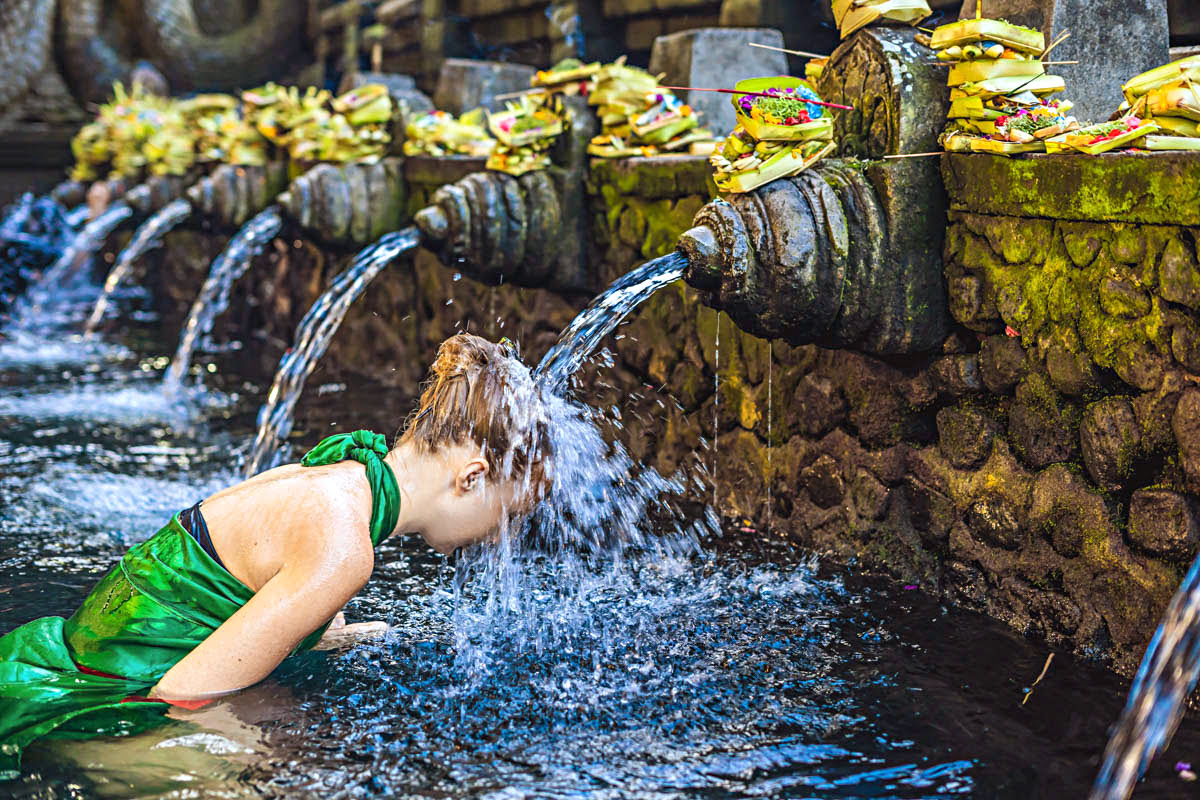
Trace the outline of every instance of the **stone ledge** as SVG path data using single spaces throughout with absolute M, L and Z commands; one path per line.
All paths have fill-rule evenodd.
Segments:
M 940 159 L 951 210 L 1000 216 L 1035 217 L 1067 220 L 1128 222 L 1193 226 L 1200 225 L 1200 153 L 1123 153 L 1096 155 L 1041 154 L 1010 158 L 979 154 L 947 154 Z
M 612 159 L 592 158 L 590 164 L 588 187 L 591 194 L 599 194 L 602 187 L 611 187 L 616 194 L 637 196 L 648 199 L 671 198 L 688 195 L 703 195 L 714 198 L 717 192 L 707 156 L 679 155 L 659 155 L 659 156 Z
M 441 185 L 452 183 L 472 173 L 486 170 L 486 158 L 456 155 L 439 157 L 431 156 L 410 156 L 405 159 L 404 175 L 407 181 L 420 184 Z

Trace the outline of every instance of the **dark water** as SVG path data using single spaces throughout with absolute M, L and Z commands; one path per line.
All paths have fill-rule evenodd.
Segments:
M 923 798 L 943 797 L 1058 798 L 1085 796 L 1128 683 L 1060 653 L 1024 707 L 1021 700 L 1048 654 L 1004 627 L 887 580 L 856 577 L 754 532 L 731 530 L 691 554 L 628 550 L 621 561 L 578 574 L 570 603 L 557 592 L 554 562 L 533 566 L 525 609 L 552 646 L 486 624 L 491 608 L 455 580 L 455 569 L 414 540 L 383 548 L 372 584 L 347 608 L 348 619 L 386 619 L 396 628 L 388 640 L 334 654 L 310 654 L 290 661 L 260 687 L 138 737 L 36 746 L 27 754 L 25 778 L 0 787 L 0 797 L 278 797 Z M 0 631 L 44 614 L 68 614 L 128 545 L 150 535 L 170 513 L 237 479 L 266 377 L 241 375 L 232 363 L 210 375 L 207 394 L 166 399 L 160 385 L 175 335 L 130 325 L 123 343 L 83 349 L 79 341 L 23 338 L 0 343 Z M 382 422 L 352 401 L 371 393 L 314 386 L 299 406 L 297 429 L 309 443 L 328 432 Z M 1193 797 L 1197 787 L 1175 777 L 1174 763 L 1200 759 L 1200 734 L 1186 718 L 1171 748 L 1152 767 L 1134 797 Z

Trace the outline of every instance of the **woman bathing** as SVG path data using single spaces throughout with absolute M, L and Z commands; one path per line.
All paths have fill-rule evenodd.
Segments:
M 503 346 L 463 333 L 442 344 L 416 414 L 390 451 L 382 436 L 365 431 L 328 437 L 296 464 L 279 467 L 225 490 L 176 515 L 154 537 L 130 549 L 69 619 L 46 616 L 0 637 L 0 777 L 16 777 L 22 750 L 39 737 L 75 738 L 132 732 L 154 723 L 171 704 L 191 708 L 262 681 L 291 653 L 316 646 L 323 636 L 345 639 L 379 630 L 380 624 L 341 625 L 340 609 L 368 580 L 374 564 L 373 548 L 396 531 L 417 533 L 442 554 L 496 535 L 509 517 L 527 512 L 545 489 L 548 431 L 527 369 Z

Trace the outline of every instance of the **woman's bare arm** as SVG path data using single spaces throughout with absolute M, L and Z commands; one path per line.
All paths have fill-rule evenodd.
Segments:
M 305 531 L 295 531 L 295 555 L 250 600 L 164 675 L 149 696 L 169 700 L 204 700 L 237 691 L 266 678 L 306 636 L 333 618 L 352 596 L 367 582 L 374 564 L 369 537 L 357 530 L 363 520 L 344 519 L 331 526 L 329 517 Z M 338 535 L 338 531 L 355 533 Z

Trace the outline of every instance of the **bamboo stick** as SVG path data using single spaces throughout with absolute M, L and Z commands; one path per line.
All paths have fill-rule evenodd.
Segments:
M 1042 66 L 1074 65 L 1081 63 L 1077 60 L 1065 60 L 1063 61 L 1046 61 L 1042 62 Z M 932 61 L 928 62 L 925 62 L 931 65 L 948 66 L 961 62 L 943 61 Z
M 529 88 L 495 95 L 494 100 L 500 100 L 511 99 L 529 94 L 541 92 L 545 92 L 545 87 L 531 87 Z

